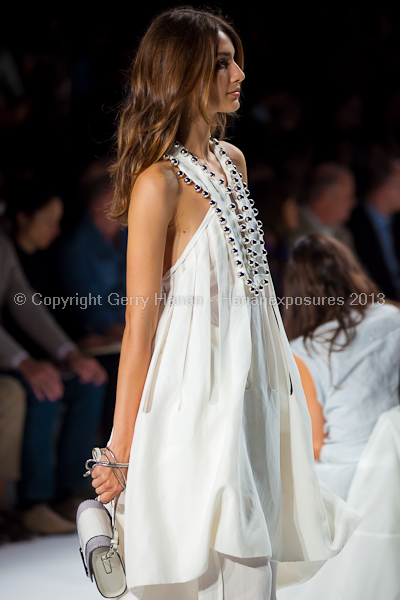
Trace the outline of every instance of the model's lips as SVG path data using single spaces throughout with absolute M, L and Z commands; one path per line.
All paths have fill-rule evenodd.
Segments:
M 237 89 L 233 91 L 228 93 L 228 95 L 231 95 L 236 97 L 240 96 L 240 89 Z

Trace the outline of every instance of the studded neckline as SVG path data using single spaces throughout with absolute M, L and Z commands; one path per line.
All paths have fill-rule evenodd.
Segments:
M 178 140 L 174 143 L 171 154 L 164 155 L 164 160 L 170 160 L 171 164 L 178 168 L 176 175 L 188 185 L 194 184 L 194 190 L 209 199 L 210 207 L 214 209 L 231 253 L 234 257 L 234 263 L 238 270 L 237 274 L 244 282 L 254 296 L 264 295 L 264 287 L 268 282 L 267 276 L 269 272 L 261 220 L 256 220 L 259 211 L 254 207 L 254 201 L 250 197 L 250 192 L 246 183 L 242 181 L 243 177 L 227 154 L 225 149 L 216 138 L 209 141 L 213 146 L 213 152 L 227 178 L 228 186 L 225 181 L 216 177 L 215 173 L 209 170 L 208 165 L 200 165 L 197 157 L 192 155 Z M 184 171 L 184 166 L 178 161 L 181 156 L 190 161 L 194 167 L 202 171 L 203 179 L 206 174 L 212 186 L 224 200 L 217 202 L 207 186 L 200 185 L 191 179 Z

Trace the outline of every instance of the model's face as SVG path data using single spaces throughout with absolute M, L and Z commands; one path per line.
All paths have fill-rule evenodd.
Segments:
M 235 112 L 240 106 L 240 90 L 241 84 L 245 77 L 243 72 L 234 60 L 235 50 L 230 38 L 224 33 L 220 31 L 219 36 L 218 52 L 216 58 L 215 71 L 209 99 L 208 106 L 209 111 L 214 114 L 218 112 L 226 113 Z

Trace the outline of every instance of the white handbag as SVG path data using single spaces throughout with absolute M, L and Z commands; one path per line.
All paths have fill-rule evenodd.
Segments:
M 83 501 L 78 508 L 76 520 L 80 546 L 80 551 L 86 574 L 90 579 L 95 581 L 99 592 L 104 598 L 117 598 L 127 590 L 124 564 L 118 550 L 119 541 L 116 526 L 116 511 L 117 501 L 115 497 L 111 502 L 111 514 L 104 505 L 97 499 L 91 499 Z M 99 465 L 111 468 L 125 490 L 125 486 L 121 481 L 115 471 L 117 467 L 126 485 L 126 478 L 120 467 L 128 467 L 130 464 L 118 463 L 109 448 L 104 449 L 93 448 L 93 459 L 89 459 L 86 463 L 87 471 L 84 476 L 90 475 L 94 467 Z M 105 453 L 107 449 L 115 461 L 111 463 Z M 107 463 L 100 460 L 102 456 L 106 457 Z

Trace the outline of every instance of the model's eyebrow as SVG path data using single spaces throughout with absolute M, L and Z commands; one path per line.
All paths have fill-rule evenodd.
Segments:
M 217 56 L 219 57 L 221 56 L 228 57 L 228 58 L 232 57 L 232 54 L 229 52 L 218 52 Z

